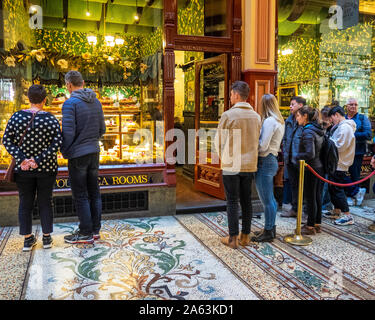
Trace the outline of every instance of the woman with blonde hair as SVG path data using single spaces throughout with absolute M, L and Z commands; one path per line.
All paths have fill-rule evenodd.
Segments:
M 275 223 L 277 210 L 278 206 L 273 193 L 273 183 L 274 177 L 277 173 L 278 169 L 278 163 L 277 158 L 284 133 L 285 127 L 284 120 L 280 112 L 278 103 L 274 95 L 270 94 L 265 94 L 261 100 L 259 110 L 258 110 L 262 120 L 262 124 L 259 145 L 258 170 L 256 174 L 256 188 L 265 210 L 265 223 L 264 230 L 253 238 L 252 241 L 259 242 L 272 242 L 276 235 L 276 230 Z

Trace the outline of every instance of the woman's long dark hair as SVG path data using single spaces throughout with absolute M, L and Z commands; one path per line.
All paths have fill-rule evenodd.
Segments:
M 307 114 L 307 118 L 309 122 L 315 122 L 319 124 L 321 124 L 321 115 L 319 110 L 306 105 L 305 105 L 297 111 L 299 114 L 303 116 Z

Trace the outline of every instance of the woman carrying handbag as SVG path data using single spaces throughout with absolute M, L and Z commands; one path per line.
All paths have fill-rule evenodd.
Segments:
M 39 85 L 32 85 L 28 91 L 28 96 L 31 106 L 29 109 L 15 112 L 12 116 L 7 125 L 3 138 L 3 143 L 8 152 L 13 156 L 15 162 L 14 169 L 14 177 L 19 193 L 19 214 L 20 234 L 25 236 L 23 251 L 30 251 L 36 243 L 36 239 L 32 232 L 32 214 L 34 207 L 35 198 L 37 198 L 38 205 L 43 234 L 43 248 L 52 248 L 52 239 L 50 234 L 53 230 L 52 194 L 58 168 L 57 161 L 57 153 L 62 143 L 62 136 L 58 120 L 50 113 L 43 111 L 46 100 L 47 93 L 44 87 Z

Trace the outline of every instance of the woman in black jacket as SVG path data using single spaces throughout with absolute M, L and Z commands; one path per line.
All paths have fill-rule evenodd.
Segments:
M 323 165 L 320 158 L 320 154 L 324 138 L 324 133 L 323 129 L 319 123 L 319 111 L 308 106 L 305 106 L 298 110 L 296 116 L 297 121 L 303 128 L 301 140 L 297 157 L 298 160 L 304 160 L 318 173 L 323 176 Z M 307 169 L 305 171 L 305 178 L 304 191 L 306 207 L 306 212 L 308 216 L 307 224 L 302 227 L 301 233 L 305 235 L 314 235 L 321 232 L 322 202 L 321 194 L 322 194 L 323 183 Z
M 16 164 L 14 171 L 15 173 L 15 180 L 19 194 L 19 212 L 20 234 L 25 236 L 23 251 L 30 251 L 36 243 L 36 239 L 32 232 L 32 214 L 34 207 L 34 201 L 36 197 L 38 205 L 43 234 L 43 247 L 47 249 L 52 246 L 52 239 L 50 234 L 53 230 L 52 196 L 58 168 L 57 159 L 57 153 L 62 143 L 62 136 L 58 120 L 50 113 L 43 111 L 43 108 L 46 102 L 46 91 L 44 87 L 39 85 L 32 85 L 28 91 L 28 97 L 31 105 L 29 109 L 17 111 L 12 116 L 7 125 L 3 138 L 3 143 L 8 152 L 15 158 Z M 22 143 L 19 142 L 24 135 Z

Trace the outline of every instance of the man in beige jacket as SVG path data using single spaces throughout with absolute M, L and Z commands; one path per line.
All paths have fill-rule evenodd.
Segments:
M 232 108 L 222 114 L 215 139 L 215 146 L 221 161 L 221 168 L 223 171 L 223 180 L 227 202 L 227 211 L 229 231 L 229 237 L 225 237 L 221 239 L 222 243 L 234 249 L 238 248 L 238 243 L 244 246 L 250 244 L 250 235 L 252 214 L 251 193 L 251 185 L 257 168 L 259 139 L 261 128 L 261 118 L 247 102 L 250 90 L 246 82 L 238 81 L 232 84 L 231 97 Z M 242 213 L 242 231 L 239 238 L 238 198 L 240 201 Z

